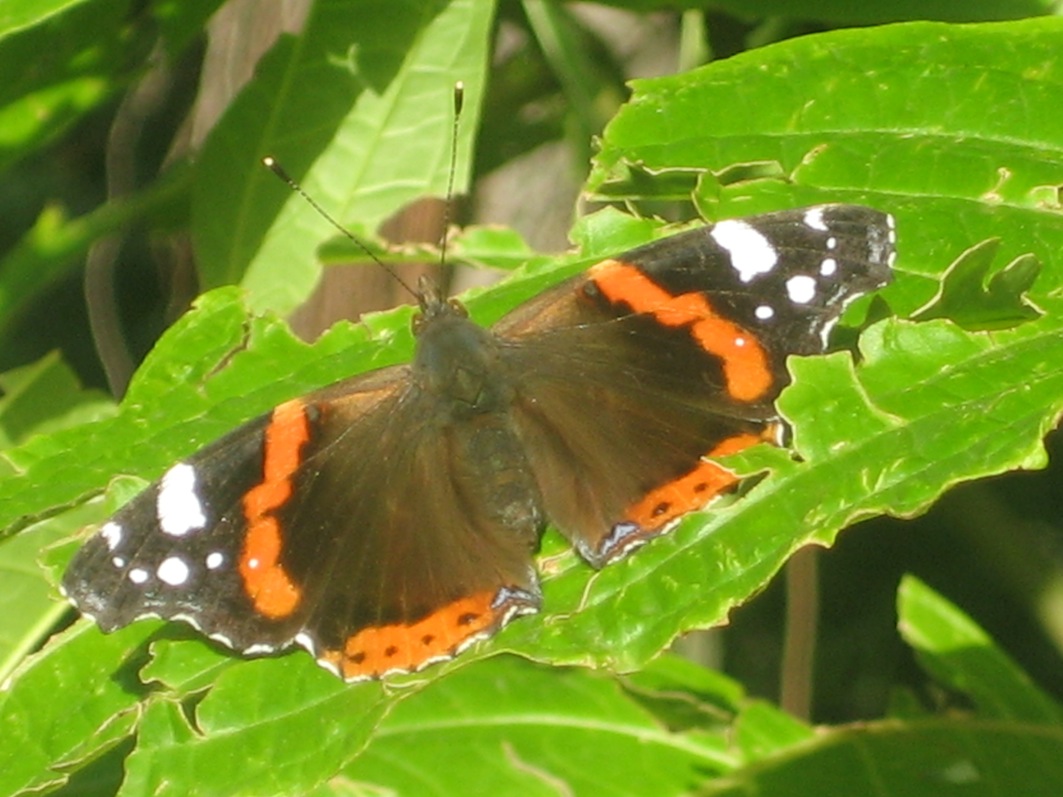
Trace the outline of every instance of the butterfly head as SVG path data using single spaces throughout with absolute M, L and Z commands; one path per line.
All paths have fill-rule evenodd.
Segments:
M 446 298 L 437 283 L 426 275 L 421 275 L 416 293 L 419 307 L 419 311 L 413 318 L 412 327 L 414 334 L 419 337 L 427 326 L 437 318 L 447 316 L 462 318 L 468 318 L 467 309 L 458 300 L 451 298 Z

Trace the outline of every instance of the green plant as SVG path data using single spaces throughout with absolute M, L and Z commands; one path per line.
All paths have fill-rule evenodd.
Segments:
M 468 296 L 470 312 L 484 324 L 576 269 L 661 233 L 661 224 L 616 209 L 719 218 L 827 201 L 865 202 L 897 215 L 900 253 L 897 281 L 849 319 L 878 318 L 859 338 L 859 364 L 846 352 L 792 362 L 795 381 L 779 403 L 794 429 L 794 450 L 756 449 L 732 461 L 743 473 L 768 474 L 740 498 L 687 518 L 673 533 L 596 575 L 548 537 L 545 610 L 446 665 L 383 684 L 342 685 L 300 653 L 244 662 L 175 627 L 146 620 L 107 637 L 80 621 L 27 657 L 65 613 L 32 564 L 39 549 L 66 539 L 45 555 L 53 578 L 69 557 L 77 528 L 96 521 L 177 458 L 286 399 L 349 374 L 409 357 L 408 308 L 333 327 L 308 345 L 279 320 L 307 296 L 322 267 L 312 256 L 331 230 L 257 164 L 263 154 L 276 154 L 328 209 L 368 233 L 404 203 L 446 185 L 450 85 L 461 78 L 470 98 L 459 144 L 459 184 L 467 178 L 476 129 L 506 129 L 484 103 L 494 7 L 485 0 L 389 6 L 333 0 L 316 4 L 301 36 L 281 39 L 212 132 L 199 155 L 143 189 L 70 220 L 46 210 L 0 265 L 0 349 L 16 352 L 15 331 L 59 274 L 75 270 L 88 245 L 136 220 L 165 230 L 190 225 L 203 295 L 159 340 L 117 407 L 77 383 L 55 355 L 4 374 L 0 417 L 8 446 L 0 465 L 0 526 L 5 527 L 6 686 L 0 698 L 0 793 L 45 789 L 133 793 L 359 793 L 369 783 L 401 792 L 740 793 L 928 793 L 1056 793 L 1063 782 L 1061 709 L 961 613 L 913 578 L 903 581 L 898 607 L 902 636 L 963 711 L 934 713 L 902 693 L 887 719 L 815 732 L 725 675 L 660 652 L 684 632 L 717 624 L 766 585 L 799 546 L 832 543 L 840 530 L 865 517 L 916 515 L 959 482 L 1046 463 L 1042 440 L 1063 407 L 1063 206 L 1063 138 L 1056 108 L 1063 107 L 1063 24 L 1049 18 L 994 25 L 911 23 L 802 36 L 668 77 L 640 82 L 603 131 L 584 194 L 612 206 L 579 220 L 573 234 L 579 253 L 549 258 L 508 233 L 472 226 L 450 243 L 453 261 L 512 269 L 506 282 Z M 0 63 L 48 53 L 6 109 L 14 135 L 0 163 L 14 169 L 128 84 L 156 40 L 181 53 L 211 9 L 161 1 L 143 9 L 95 0 L 9 18 Z M 528 2 L 525 13 L 565 91 L 606 95 L 611 79 L 596 72 L 562 7 Z M 349 262 L 362 256 L 330 243 L 320 259 Z M 494 76 L 512 88 L 524 85 L 515 66 Z M 386 255 L 397 261 L 424 258 L 413 248 Z M 502 160 L 503 147 L 488 141 L 484 158 Z M 981 291 L 986 268 L 1005 276 Z

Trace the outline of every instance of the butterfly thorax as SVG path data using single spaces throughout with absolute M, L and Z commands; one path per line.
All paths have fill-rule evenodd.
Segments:
M 508 380 L 502 378 L 497 340 L 489 331 L 477 325 L 468 318 L 464 307 L 455 301 L 434 301 L 422 299 L 422 314 L 413 326 L 418 341 L 413 366 L 413 379 L 416 386 L 439 402 L 440 417 L 459 419 L 478 414 L 496 412 L 505 408 L 510 395 Z

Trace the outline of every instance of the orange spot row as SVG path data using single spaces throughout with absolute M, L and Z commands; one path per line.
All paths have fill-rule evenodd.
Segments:
M 299 604 L 301 592 L 279 561 L 282 547 L 282 534 L 279 522 L 272 514 L 290 498 L 293 488 L 291 478 L 299 467 L 301 447 L 309 440 L 310 431 L 304 405 L 296 399 L 276 407 L 266 429 L 262 481 L 243 497 L 243 511 L 247 526 L 247 534 L 238 567 L 246 592 L 260 613 L 274 619 L 289 616 Z
M 700 293 L 690 293 L 673 296 L 636 268 L 616 260 L 605 260 L 591 269 L 595 282 L 608 299 L 614 302 L 625 302 L 637 312 L 652 314 L 660 323 L 670 327 L 689 326 L 696 342 L 705 351 L 721 358 L 729 396 L 741 401 L 755 401 L 764 397 L 772 387 L 773 379 L 767 355 L 754 336 L 742 327 L 716 314 L 708 300 Z
M 686 513 L 702 507 L 710 500 L 735 485 L 739 480 L 734 474 L 714 462 L 702 460 L 684 476 L 658 487 L 628 509 L 625 519 L 633 523 L 646 532 L 651 532 L 658 529 Z M 763 441 L 762 437 L 751 434 L 739 434 L 723 440 L 707 456 L 723 456 L 738 452 Z
M 388 672 L 416 670 L 426 662 L 451 655 L 469 638 L 490 630 L 497 622 L 496 612 L 490 607 L 495 593 L 483 592 L 456 601 L 431 614 L 420 621 L 408 624 L 398 623 L 380 627 L 367 627 L 347 639 L 342 651 L 326 651 L 321 656 L 339 669 L 344 678 L 349 680 L 368 677 L 378 677 Z

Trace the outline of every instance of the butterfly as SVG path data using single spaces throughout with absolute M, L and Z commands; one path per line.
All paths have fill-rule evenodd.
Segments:
M 74 557 L 62 581 L 62 591 L 106 632 L 147 616 L 185 621 L 228 648 L 246 654 L 272 653 L 296 645 L 307 649 L 322 666 L 349 681 L 411 671 L 448 658 L 542 605 L 534 559 L 546 523 L 552 522 L 591 566 L 602 567 L 670 528 L 678 519 L 736 485 L 736 477 L 711 459 L 780 438 L 784 429 L 773 402 L 789 381 L 786 357 L 822 353 L 831 329 L 851 300 L 890 281 L 896 238 L 892 216 L 865 206 L 836 204 L 776 212 L 713 224 L 664 238 L 605 260 L 515 308 L 489 329 L 474 324 L 462 305 L 425 279 L 419 284 L 413 362 L 362 374 L 284 403 L 176 464 L 99 528 Z

